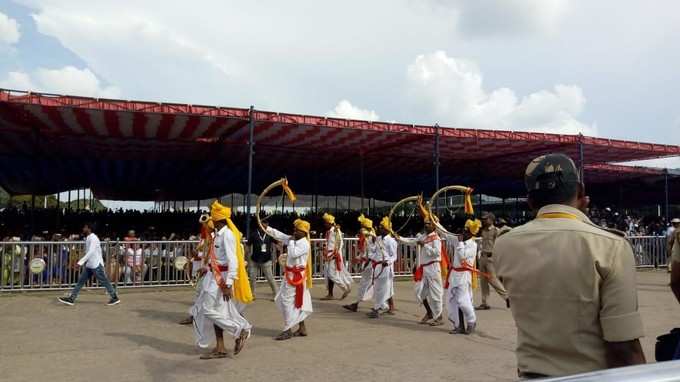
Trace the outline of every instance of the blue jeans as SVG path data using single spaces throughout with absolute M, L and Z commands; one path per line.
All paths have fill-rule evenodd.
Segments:
M 80 291 L 84 285 L 91 277 L 94 274 L 100 284 L 104 286 L 111 298 L 116 298 L 116 292 L 105 274 L 103 265 L 99 265 L 96 269 L 92 269 L 85 267 L 84 268 L 76 285 L 72 292 L 70 297 L 75 300 L 78 296 Z

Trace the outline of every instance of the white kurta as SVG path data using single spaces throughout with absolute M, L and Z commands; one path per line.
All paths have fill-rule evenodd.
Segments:
M 371 262 L 374 293 L 374 310 L 386 310 L 389 308 L 387 300 L 393 296 L 393 284 L 394 274 L 393 265 L 397 258 L 397 251 L 398 245 L 396 240 L 390 234 L 382 237 L 378 237 L 376 243 L 376 250 L 371 258 Z
M 353 280 L 347 269 L 347 265 L 343 260 L 339 271 L 334 257 L 332 257 L 336 250 L 342 260 L 343 256 L 343 235 L 339 228 L 333 226 L 326 234 L 324 261 L 324 275 L 326 279 L 331 281 L 340 288 L 345 291 L 351 290 Z
M 449 275 L 449 286 L 446 292 L 446 298 L 448 317 L 454 328 L 460 327 L 458 311 L 460 309 L 463 313 L 463 317 L 467 323 L 476 323 L 476 317 L 472 299 L 472 274 L 468 271 L 457 271 L 452 269 Z M 473 265 L 477 254 L 477 245 L 474 238 L 462 242 L 458 242 L 452 261 L 452 268 L 461 268 L 463 261 L 471 266 Z
M 369 300 L 373 297 L 374 290 L 373 289 L 373 270 L 370 263 L 370 257 L 375 256 L 376 248 L 376 237 L 372 235 L 368 235 L 366 238 L 366 246 L 363 252 L 358 255 L 361 261 L 360 265 L 362 269 L 359 287 L 357 291 L 357 298 L 356 303 Z
M 415 291 L 417 300 L 421 305 L 426 299 L 433 313 L 433 318 L 437 318 L 443 313 L 443 288 L 440 262 L 441 260 L 441 240 L 436 232 L 426 235 L 419 235 L 414 239 L 402 239 L 410 244 L 426 241 L 427 243 L 417 248 L 417 262 L 416 266 L 424 265 L 422 280 L 415 283 Z
M 284 276 L 281 286 L 275 298 L 275 303 L 278 309 L 282 312 L 284 320 L 284 331 L 292 328 L 296 325 L 304 321 L 311 315 L 313 311 L 311 295 L 307 287 L 306 282 L 303 282 L 304 290 L 302 308 L 296 308 L 295 303 L 296 287 L 289 284 Z M 267 233 L 279 241 L 283 242 L 287 247 L 287 252 L 286 267 L 305 267 L 307 263 L 307 259 L 310 254 L 310 242 L 305 238 L 296 241 L 290 236 L 283 233 L 271 227 L 267 227 Z
M 244 330 L 249 331 L 253 327 L 240 313 L 244 306 L 233 299 L 224 302 L 223 295 L 211 270 L 202 279 L 199 294 L 195 303 L 191 310 L 191 314 L 194 319 L 194 331 L 197 345 L 202 348 L 208 348 L 215 337 L 214 324 L 232 336 L 238 338 Z M 220 273 L 227 285 L 232 285 L 237 276 L 238 261 L 236 255 L 236 242 L 232 233 L 227 227 L 223 227 L 215 236 L 214 244 L 217 263 L 223 266 L 227 264 L 228 270 Z

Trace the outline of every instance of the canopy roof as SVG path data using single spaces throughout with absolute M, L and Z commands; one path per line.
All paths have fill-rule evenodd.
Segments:
M 99 199 L 150 200 L 193 200 L 236 192 L 243 193 L 247 190 L 249 125 L 252 119 L 255 146 L 253 188 L 255 193 L 279 177 L 286 176 L 297 193 L 327 195 L 362 195 L 389 200 L 420 192 L 433 192 L 434 186 L 434 136 L 439 135 L 440 159 L 440 185 L 461 184 L 473 186 L 478 192 L 504 197 L 523 195 L 522 176 L 527 163 L 541 153 L 562 152 L 577 160 L 582 143 L 587 183 L 597 184 L 664 174 L 663 170 L 610 165 L 614 163 L 680 155 L 680 146 L 636 142 L 572 135 L 454 128 L 353 120 L 225 107 L 102 99 L 13 91 L 0 89 L 0 186 L 14 194 L 48 194 L 79 188 L 91 188 Z

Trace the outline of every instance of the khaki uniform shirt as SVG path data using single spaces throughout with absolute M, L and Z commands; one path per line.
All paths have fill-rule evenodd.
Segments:
M 674 231 L 675 237 L 675 239 L 673 243 L 671 254 L 671 258 L 673 262 L 679 262 L 680 264 L 680 232 L 676 231 L 675 233 Z
M 494 226 L 489 226 L 491 227 L 481 229 L 481 251 L 487 253 L 492 253 L 494 248 L 495 241 L 498 236 L 498 228 Z
M 631 247 L 625 238 L 596 226 L 579 210 L 563 205 L 549 205 L 539 211 L 538 218 L 499 237 L 494 248 L 497 272 L 509 294 L 512 312 L 518 331 L 517 359 L 520 372 L 560 376 L 607 368 L 605 342 L 619 342 L 637 339 L 644 335 L 637 299 L 634 258 Z M 540 218 L 547 213 L 567 214 L 573 218 Z

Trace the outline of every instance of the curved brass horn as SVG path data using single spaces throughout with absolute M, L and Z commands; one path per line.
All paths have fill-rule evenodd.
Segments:
M 402 199 L 395 203 L 392 207 L 389 213 L 388 218 L 390 222 L 390 225 L 392 225 L 392 217 L 396 210 L 398 206 L 405 203 L 412 202 L 417 202 L 421 196 L 417 195 L 413 196 L 410 196 Z M 401 242 L 402 241 L 400 236 L 390 228 L 388 231 L 393 236 L 399 241 Z
M 473 191 L 472 187 L 468 187 L 459 185 L 449 185 L 451 186 L 446 186 L 440 189 L 434 193 L 426 205 L 431 216 L 436 216 L 432 210 L 433 205 L 439 195 L 444 192 L 454 190 L 462 192 L 468 199 Z M 438 218 L 433 218 L 433 223 L 437 229 L 449 234 L 452 234 L 441 225 Z M 467 200 L 463 202 L 466 204 L 471 202 Z
M 261 194 L 257 197 L 256 202 L 256 209 L 255 214 L 256 220 L 260 228 L 263 232 L 267 232 L 263 225 L 260 218 L 261 204 L 263 199 L 269 192 L 277 187 L 281 186 L 288 198 L 291 202 L 295 202 L 297 199 L 295 194 L 289 186 L 286 178 L 281 178 L 268 186 L 263 190 Z

